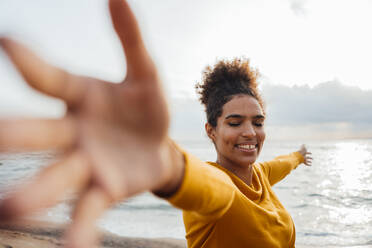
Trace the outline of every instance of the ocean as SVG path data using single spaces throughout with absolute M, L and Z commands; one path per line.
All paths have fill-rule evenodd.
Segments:
M 319 247 L 372 246 L 372 139 L 312 141 L 305 142 L 308 148 L 313 154 L 314 159 L 313 166 L 309 167 L 301 165 L 282 181 L 274 186 L 274 190 L 294 220 L 296 228 L 296 245 L 301 246 Z M 145 193 L 120 203 L 106 213 L 99 221 L 99 226 L 109 231 L 123 236 L 144 237 L 163 237 L 184 238 L 185 233 L 183 225 L 181 211 L 172 207 L 165 201 L 156 197 L 149 193 Z M 34 152 L 30 153 L 0 153 L 0 197 L 12 190 L 14 186 L 31 177 L 41 168 L 55 160 L 55 154 L 51 152 Z M 265 161 L 270 160 L 279 155 L 286 154 L 297 150 L 302 143 L 295 141 L 267 141 L 260 156 L 259 161 Z M 182 147 L 203 160 L 215 161 L 215 153 L 212 144 L 205 140 L 177 140 Z M 71 199 L 63 200 L 56 206 L 39 213 L 32 217 L 38 219 L 57 222 L 65 222 L 69 220 L 70 206 Z

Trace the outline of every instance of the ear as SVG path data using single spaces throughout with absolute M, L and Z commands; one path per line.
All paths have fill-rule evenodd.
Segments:
M 215 132 L 215 129 L 211 124 L 207 122 L 205 125 L 205 129 L 208 136 L 214 143 L 215 141 L 216 136 Z

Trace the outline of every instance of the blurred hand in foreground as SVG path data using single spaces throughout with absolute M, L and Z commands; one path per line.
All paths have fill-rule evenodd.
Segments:
M 312 158 L 312 153 L 308 151 L 306 146 L 303 144 L 302 146 L 301 144 L 300 150 L 297 151 L 304 157 L 304 164 L 308 166 L 311 166 L 312 164 L 313 156 Z
M 72 222 L 66 233 L 67 247 L 92 248 L 96 243 L 94 221 L 113 203 L 141 192 L 148 190 L 168 193 L 173 191 L 182 177 L 182 165 L 175 166 L 174 160 L 180 162 L 182 158 L 168 141 L 167 134 L 169 120 L 167 107 L 155 66 L 144 46 L 136 20 L 125 0 L 109 0 L 109 6 L 114 28 L 120 38 L 127 61 L 127 76 L 121 84 L 115 84 L 91 78 L 74 75 L 45 63 L 29 50 L 17 42 L 6 38 L 0 38 L 0 44 L 29 85 L 41 92 L 62 99 L 67 105 L 66 115 L 60 119 L 0 120 L 0 150 L 16 149 L 26 150 L 60 149 L 64 152 L 61 160 L 41 171 L 31 183 L 23 186 L 0 203 L 0 221 L 11 220 L 27 215 L 39 209 L 52 206 L 69 190 L 80 192 L 72 217 Z M 173 178 L 178 178 L 175 186 Z

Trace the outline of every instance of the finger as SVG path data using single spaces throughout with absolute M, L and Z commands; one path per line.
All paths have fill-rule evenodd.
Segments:
M 67 191 L 73 189 L 77 190 L 87 183 L 89 176 L 88 164 L 82 155 L 76 152 L 70 155 L 63 160 L 54 164 L 40 172 L 31 182 L 25 185 L 4 200 L 0 205 L 0 219 L 10 220 L 28 215 L 39 209 L 50 207 L 57 203 Z
M 306 152 L 306 154 L 311 155 L 313 154 L 310 152 Z
M 127 64 L 127 77 L 131 77 L 135 78 L 139 82 L 149 82 L 145 79 L 149 79 L 153 78 L 156 73 L 155 67 L 145 47 L 140 31 L 137 21 L 126 0 L 109 0 L 109 6 L 113 24 L 115 30 L 118 35 L 123 47 L 126 56 Z
M 66 232 L 65 236 L 66 242 L 66 247 L 71 248 L 88 248 L 95 247 L 97 242 L 97 235 L 95 223 L 97 219 L 101 216 L 105 209 L 109 207 L 111 202 L 109 197 L 104 193 L 106 192 L 95 186 L 88 189 L 82 196 L 78 202 L 74 211 L 73 216 L 73 221 L 72 223 Z
M 6 38 L 0 38 L 0 44 L 1 46 L 29 85 L 42 92 L 51 96 L 60 98 L 66 101 L 66 103 L 70 105 L 74 104 L 81 99 L 87 86 L 80 77 L 72 75 L 65 71 L 50 65 L 45 62 L 24 46 L 13 40 Z
M 0 120 L 0 150 L 34 150 L 66 148 L 74 144 L 76 137 L 76 128 L 73 119 L 69 118 L 64 118 L 59 120 L 51 119 L 33 119 L 11 120 Z

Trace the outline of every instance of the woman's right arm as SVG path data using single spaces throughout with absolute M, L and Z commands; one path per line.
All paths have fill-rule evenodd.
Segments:
M 144 45 L 136 19 L 126 0 L 108 0 L 113 26 L 123 47 L 127 63 L 127 74 L 121 83 L 113 83 L 88 77 L 75 75 L 47 63 L 21 44 L 8 38 L 0 38 L 0 45 L 28 84 L 35 89 L 50 96 L 58 98 L 66 103 L 66 115 L 59 119 L 34 119 L 0 120 L 0 150 L 38 150 L 57 149 L 61 151 L 60 159 L 44 169 L 30 182 L 0 201 L 0 221 L 13 220 L 54 205 L 68 192 L 74 191 L 79 192 L 72 216 L 72 221 L 65 235 L 68 247 L 95 247 L 95 222 L 112 204 L 145 191 L 154 191 L 161 195 L 168 196 L 171 203 L 185 210 L 196 211 L 207 215 L 224 208 L 225 203 L 231 200 L 231 192 L 223 186 L 229 186 L 227 176 L 180 151 L 168 138 L 169 114 L 160 79 L 155 66 Z
M 228 175 L 222 171 L 204 162 L 183 150 L 178 146 L 173 143 L 173 152 L 178 155 L 172 157 L 178 159 L 173 161 L 174 165 L 178 164 L 183 166 L 175 166 L 175 168 L 182 169 L 182 172 L 179 171 L 174 174 L 174 178 L 165 186 L 163 190 L 154 191 L 155 194 L 166 199 L 173 205 L 178 208 L 188 211 L 192 211 L 197 213 L 202 216 L 210 218 L 217 218 L 223 215 L 230 207 L 235 195 L 236 188 Z

